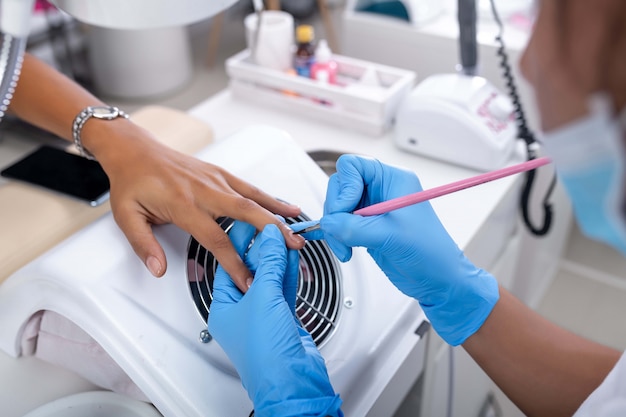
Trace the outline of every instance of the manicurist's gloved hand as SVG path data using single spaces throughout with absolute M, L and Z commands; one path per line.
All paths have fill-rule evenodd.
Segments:
M 356 209 L 423 190 L 415 173 L 386 165 L 376 160 L 350 155 L 342 155 L 337 163 L 337 173 L 330 177 L 320 230 L 303 235 L 309 239 L 324 238 L 341 261 L 348 261 L 353 253 L 351 247 L 366 247 L 369 253 L 396 287 L 406 294 L 418 300 L 434 328 L 446 342 L 452 345 L 461 344 L 483 324 L 499 297 L 498 284 L 490 274 L 474 266 L 465 256 L 443 227 L 428 201 L 380 215 L 366 217 L 350 214 Z
M 301 326 L 295 315 L 295 307 L 299 262 L 298 251 L 286 249 L 284 237 L 275 225 L 269 224 L 255 239 L 253 244 L 245 255 L 245 262 L 254 274 L 254 280 L 244 296 L 221 266 L 217 270 L 214 282 L 213 298 L 209 319 L 209 331 L 225 351 L 240 375 L 242 383 L 254 405 L 256 417 L 317 416 L 342 416 L 340 409 L 341 400 L 330 384 L 324 360 L 309 334 Z M 230 233 L 233 244 L 242 257 L 254 237 L 255 227 L 236 221 Z

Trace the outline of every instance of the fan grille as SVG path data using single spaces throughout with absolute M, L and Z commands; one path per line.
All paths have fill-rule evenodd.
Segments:
M 304 248 L 300 250 L 299 272 L 296 305 L 296 314 L 302 325 L 311 335 L 318 348 L 331 336 L 337 325 L 340 311 L 341 299 L 341 272 L 336 259 L 324 241 L 307 241 Z M 190 291 L 198 312 L 204 323 L 208 321 L 212 296 L 214 277 L 218 264 L 211 252 L 207 250 L 194 238 L 190 236 L 187 259 L 187 274 Z M 234 222 L 232 218 L 219 218 L 218 223 L 228 233 Z M 285 222 L 289 224 L 311 220 L 303 214 L 295 218 L 287 218 Z

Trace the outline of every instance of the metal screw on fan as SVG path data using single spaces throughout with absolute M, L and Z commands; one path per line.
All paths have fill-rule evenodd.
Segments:
M 211 335 L 208 331 L 208 330 L 205 329 L 200 332 L 199 339 L 202 343 L 208 343 L 213 339 Z

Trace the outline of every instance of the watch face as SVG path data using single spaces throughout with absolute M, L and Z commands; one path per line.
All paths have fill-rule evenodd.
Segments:
M 93 115 L 94 117 L 99 118 L 104 118 L 108 119 L 117 117 L 119 114 L 118 110 L 114 107 L 98 106 L 96 107 L 92 107 Z

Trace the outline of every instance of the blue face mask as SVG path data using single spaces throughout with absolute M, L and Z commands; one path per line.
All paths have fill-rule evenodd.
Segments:
M 544 144 L 547 153 L 553 160 L 558 174 L 571 200 L 575 216 L 582 232 L 590 238 L 609 244 L 626 256 L 626 216 L 624 195 L 626 183 L 624 179 L 625 170 L 624 127 L 626 119 L 626 110 L 622 112 L 620 120 L 612 116 L 611 105 L 606 96 L 594 96 L 590 103 L 590 114 L 584 118 L 544 135 Z

